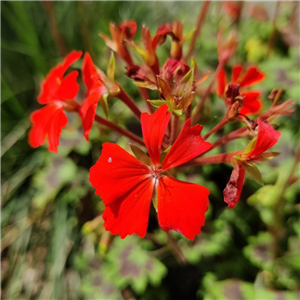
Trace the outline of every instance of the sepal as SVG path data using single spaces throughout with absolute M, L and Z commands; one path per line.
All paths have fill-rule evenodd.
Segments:
M 109 94 L 105 93 L 106 94 L 102 94 L 100 97 L 99 101 L 102 108 L 106 116 L 107 119 L 108 117 L 109 110 L 108 107 L 108 100 L 107 102 Z
M 134 154 L 136 158 L 145 164 L 151 166 L 149 165 L 153 165 L 152 164 L 150 157 L 142 150 L 138 147 L 132 144 L 129 144 L 131 149 Z
M 243 166 L 244 166 L 245 170 L 253 180 L 254 180 L 259 184 L 263 186 L 264 185 L 261 173 L 260 172 L 257 167 L 252 164 L 253 163 L 246 162 L 242 162 Z
M 113 52 L 112 51 L 109 63 L 107 70 L 107 73 L 108 79 L 112 81 L 113 82 L 114 82 L 115 66 L 115 60 Z

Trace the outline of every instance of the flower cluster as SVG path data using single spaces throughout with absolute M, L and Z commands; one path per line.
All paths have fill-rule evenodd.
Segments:
M 101 156 L 90 170 L 90 182 L 105 205 L 103 216 L 105 228 L 113 234 L 120 234 L 121 238 L 134 233 L 144 237 L 147 231 L 149 211 L 152 202 L 156 211 L 159 225 L 164 231 L 175 230 L 191 240 L 199 233 L 205 222 L 205 214 L 209 205 L 209 190 L 204 186 L 178 180 L 174 177 L 179 166 L 193 165 L 219 162 L 232 163 L 234 168 L 229 181 L 224 191 L 224 200 L 230 209 L 235 206 L 241 195 L 246 172 L 255 180 L 262 184 L 261 174 L 254 164 L 277 157 L 277 152 L 267 152 L 279 139 L 280 133 L 273 128 L 270 122 L 279 115 L 292 112 L 285 108 L 291 104 L 278 104 L 279 99 L 276 94 L 271 108 L 261 114 L 263 107 L 262 97 L 259 91 L 247 89 L 255 84 L 263 81 L 266 75 L 256 66 L 249 66 L 244 73 L 244 65 L 235 65 L 232 69 L 231 81 L 227 84 L 224 66 L 236 50 L 237 44 L 236 32 L 231 32 L 223 43 L 219 34 L 218 50 L 219 64 L 208 87 L 202 95 L 196 87 L 209 77 L 209 72 L 203 72 L 199 78 L 196 60 L 192 58 L 190 66 L 187 62 L 188 57 L 183 58 L 183 47 L 185 42 L 197 32 L 193 31 L 184 35 L 184 28 L 182 23 L 178 21 L 160 26 L 153 38 L 145 25 L 142 29 L 143 47 L 133 40 L 138 27 L 134 21 L 125 21 L 120 25 L 110 24 L 111 37 L 100 34 L 106 44 L 126 63 L 126 75 L 133 80 L 146 104 L 142 110 L 115 79 L 115 59 L 113 53 L 109 62 L 106 74 L 95 66 L 89 53 L 84 53 L 81 72 L 86 89 L 85 99 L 76 98 L 79 88 L 77 81 L 78 71 L 74 70 L 65 75 L 67 71 L 82 55 L 82 51 L 72 51 L 63 61 L 52 69 L 41 84 L 41 91 L 38 97 L 38 102 L 45 106 L 31 114 L 32 127 L 29 133 L 29 143 L 33 148 L 43 145 L 47 137 L 49 151 L 57 152 L 62 128 L 69 122 L 65 112 L 76 112 L 81 119 L 85 138 L 89 142 L 89 134 L 95 121 L 100 123 L 139 144 L 142 148 L 130 144 L 133 156 L 114 143 L 104 143 Z M 108 120 L 109 114 L 109 102 L 110 98 L 117 98 L 128 107 L 141 123 L 142 137 Z M 215 95 L 225 101 L 227 109 L 223 120 L 202 137 L 201 133 L 203 126 L 197 124 L 204 105 L 208 105 L 207 99 Z M 241 136 L 249 136 L 252 140 L 245 150 L 240 150 L 227 154 L 222 153 L 214 157 L 202 156 L 214 148 Z M 229 136 L 222 137 L 216 145 L 206 141 L 209 137 L 229 122 L 240 122 L 246 125 Z M 161 67 L 156 52 L 158 47 L 165 42 L 168 36 L 171 38 L 170 56 Z M 136 64 L 132 55 L 133 51 L 142 57 L 143 64 Z M 101 117 L 96 113 L 99 102 L 107 119 Z M 149 99 L 148 90 L 155 90 L 158 96 L 156 99 Z M 195 97 L 199 92 L 202 99 L 199 104 L 195 103 Z M 252 115 L 257 115 L 255 119 L 248 119 Z M 217 81 L 217 85 L 215 94 L 213 88 Z M 147 107 L 150 113 L 142 112 Z

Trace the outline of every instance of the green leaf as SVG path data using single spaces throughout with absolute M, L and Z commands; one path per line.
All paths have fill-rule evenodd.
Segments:
M 132 144 L 130 144 L 130 147 L 132 151 L 133 152 L 137 159 L 150 166 L 151 164 L 152 166 L 152 163 L 150 157 L 143 151 L 138 147 Z
M 114 54 L 112 51 L 109 63 L 107 70 L 107 74 L 108 78 L 112 81 L 114 81 L 115 67 L 115 61 Z
M 245 255 L 252 263 L 258 267 L 261 267 L 267 270 L 271 269 L 274 263 L 272 252 L 272 247 L 273 239 L 271 234 L 267 232 L 258 232 L 260 233 L 256 236 L 250 236 L 248 239 L 248 245 L 242 249 Z
M 280 190 L 277 186 L 273 185 L 265 185 L 259 189 L 252 195 L 247 199 L 247 203 L 252 206 L 256 206 L 257 205 L 267 207 L 272 207 L 277 201 L 278 195 L 280 194 Z
M 257 167 L 252 164 L 244 162 L 243 161 L 243 166 L 244 166 L 246 171 L 250 176 L 253 180 L 255 180 L 258 184 L 263 185 L 264 185 L 261 173 L 260 172 Z
M 127 236 L 125 240 L 118 237 L 115 238 L 106 257 L 110 265 L 110 274 L 108 275 L 113 283 L 121 289 L 130 284 L 132 288 L 137 294 L 142 294 L 145 290 L 149 282 L 153 285 L 159 285 L 162 279 L 167 274 L 167 269 L 163 263 L 162 263 L 148 252 L 142 248 L 139 242 L 139 239 L 133 236 Z

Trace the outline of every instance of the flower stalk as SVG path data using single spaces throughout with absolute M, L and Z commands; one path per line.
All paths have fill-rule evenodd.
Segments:
M 96 121 L 101 124 L 127 137 L 133 141 L 134 141 L 144 146 L 144 142 L 143 139 L 131 132 L 126 129 L 125 129 L 102 117 L 98 115 L 95 116 L 95 121 Z
M 219 63 L 217 68 L 214 74 L 210 84 L 207 89 L 201 101 L 197 107 L 192 117 L 192 124 L 195 124 L 199 118 L 200 117 L 200 113 L 202 109 L 204 106 L 205 102 L 210 94 L 213 86 L 219 74 L 223 68 L 225 63 L 225 60 L 221 60 Z
M 123 88 L 119 85 L 120 91 L 120 92 L 117 96 L 127 107 L 131 109 L 131 110 L 138 119 L 139 121 L 140 119 L 141 112 L 131 97 L 127 94 Z

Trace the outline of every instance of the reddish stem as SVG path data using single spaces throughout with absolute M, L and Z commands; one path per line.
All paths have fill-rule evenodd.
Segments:
M 200 112 L 202 109 L 204 105 L 206 100 L 210 94 L 214 83 L 223 67 L 225 63 L 225 60 L 221 60 L 219 63 L 217 68 L 214 74 L 210 84 L 207 89 L 201 101 L 197 107 L 196 110 L 193 115 L 192 120 L 192 124 L 195 124 L 199 118 Z
M 143 139 L 131 132 L 107 120 L 98 115 L 95 116 L 95 121 L 121 134 L 138 143 L 143 146 L 145 145 Z
M 210 1 L 204 1 L 203 6 L 202 4 L 201 9 L 197 20 L 196 29 L 194 33 L 190 44 L 189 47 L 188 53 L 185 56 L 184 61 L 187 61 L 190 57 L 194 50 L 196 43 L 198 37 L 199 37 L 201 30 L 203 24 L 209 7 Z
M 223 154 L 219 154 L 214 156 L 204 157 L 199 157 L 192 160 L 184 164 L 184 166 L 189 166 L 193 165 L 194 166 L 198 165 L 215 164 L 227 163 L 231 163 L 232 157 L 236 156 L 242 152 L 240 151 L 234 151 L 234 152 Z
M 171 128 L 170 140 L 170 144 L 173 144 L 176 139 L 177 135 L 177 131 L 179 122 L 179 116 L 178 116 L 174 114 L 173 116 L 173 120 Z
M 206 134 L 203 138 L 205 140 L 209 137 L 214 133 L 216 132 L 225 126 L 229 121 L 227 117 L 225 116 L 221 121 Z
M 155 53 L 156 61 L 155 59 L 155 63 L 154 65 L 150 67 L 155 77 L 160 74 L 160 70 L 158 58 L 157 57 Z
M 140 121 L 140 118 L 141 112 L 135 103 L 129 95 L 125 92 L 123 88 L 119 85 L 120 91 L 120 92 L 117 96 L 118 100 L 119 99 L 128 106 L 137 117 Z
M 149 112 L 152 114 L 154 111 L 154 107 L 146 100 L 149 100 L 149 96 L 147 90 L 144 88 L 138 87 L 140 88 L 138 88 L 141 95 L 148 108 Z
M 230 141 L 236 139 L 243 137 L 244 137 L 248 136 L 248 132 L 247 127 L 242 127 L 232 132 L 225 136 L 224 136 L 215 142 L 209 150 L 209 151 L 215 148 L 225 144 Z

